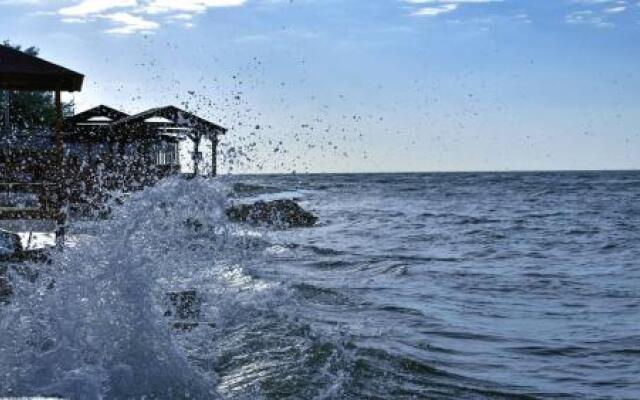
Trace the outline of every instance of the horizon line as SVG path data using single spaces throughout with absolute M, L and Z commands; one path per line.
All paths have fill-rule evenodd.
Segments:
M 381 171 L 329 172 L 263 172 L 219 173 L 218 176 L 228 176 L 271 175 L 365 175 L 388 174 L 406 175 L 413 174 L 463 174 L 486 173 L 584 173 L 607 172 L 640 172 L 640 168 L 632 169 L 544 169 L 536 170 L 532 169 L 514 170 L 453 170 L 431 171 Z

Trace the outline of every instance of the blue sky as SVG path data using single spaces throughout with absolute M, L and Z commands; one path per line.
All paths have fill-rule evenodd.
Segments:
M 133 113 L 155 105 L 177 104 L 230 128 L 224 143 L 225 170 L 240 172 L 430 171 L 564 169 L 640 169 L 640 0 L 145 0 L 0 0 L 0 39 L 40 47 L 43 57 L 86 74 L 84 91 L 73 96 L 80 110 L 103 102 Z

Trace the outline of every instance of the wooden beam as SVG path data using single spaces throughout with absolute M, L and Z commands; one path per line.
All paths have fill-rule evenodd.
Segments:
M 55 99 L 56 117 L 54 129 L 54 136 L 56 155 L 56 178 L 57 186 L 56 190 L 57 198 L 56 204 L 58 211 L 56 218 L 56 246 L 62 250 L 64 243 L 66 216 L 66 212 L 65 208 L 66 200 L 66 189 L 64 169 L 64 144 L 62 132 L 62 121 L 63 123 L 61 96 L 60 90 L 55 91 Z
M 52 209 L 50 210 L 38 208 L 39 209 L 22 209 L 0 208 L 0 220 L 50 220 L 54 219 L 58 216 L 59 210 L 57 209 Z
M 216 177 L 217 173 L 217 154 L 218 140 L 218 136 L 215 134 L 211 136 L 212 152 L 212 160 L 211 173 L 211 177 Z
M 38 193 L 42 191 L 50 190 L 54 185 L 53 183 L 27 182 L 0 182 L 0 191 L 24 192 L 33 193 Z
M 3 123 L 1 132 L 3 136 L 7 137 L 11 134 L 10 121 L 10 92 L 7 90 L 2 91 L 3 97 Z

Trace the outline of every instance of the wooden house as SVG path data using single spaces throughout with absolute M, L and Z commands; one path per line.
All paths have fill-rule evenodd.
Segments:
M 36 205 L 24 207 L 0 207 L 0 220 L 35 219 L 54 220 L 56 224 L 56 235 L 58 246 L 63 243 L 66 214 L 64 206 L 66 199 L 63 162 L 63 140 L 61 132 L 62 118 L 61 91 L 72 92 L 81 90 L 84 78 L 81 74 L 37 57 L 29 55 L 5 45 L 0 45 L 0 90 L 15 91 L 33 91 L 54 92 L 56 120 L 53 127 L 52 144 L 46 152 L 23 149 L 16 151 L 4 146 L 0 155 L 0 191 L 5 192 L 22 191 L 32 193 L 37 197 Z M 4 126 L 7 122 L 8 111 L 4 111 Z
M 51 128 L 45 127 L 37 132 L 11 132 L 11 135 L 0 135 L 0 221 L 31 220 L 55 220 L 58 245 L 63 243 L 67 204 L 80 204 L 99 205 L 109 190 L 136 190 L 170 174 L 185 174 L 215 176 L 217 172 L 216 154 L 220 135 L 224 135 L 227 129 L 173 106 L 155 108 L 133 115 L 102 105 L 67 118 L 63 121 L 62 114 L 61 91 L 81 91 L 84 75 L 0 44 L 0 90 L 19 91 L 50 91 L 55 93 L 55 122 Z M 16 193 L 31 194 L 28 203 L 18 207 L 6 205 L 3 196 L 8 193 L 12 199 Z M 8 112 L 5 107 L 3 111 L 3 127 L 7 126 Z
M 130 146 L 132 152 L 139 154 L 148 164 L 171 169 L 181 173 L 192 173 L 198 175 L 213 176 L 217 175 L 217 151 L 220 135 L 224 135 L 227 130 L 220 126 L 174 106 L 167 106 L 151 109 L 122 119 L 112 124 L 112 130 L 120 142 Z
M 173 106 L 154 108 L 134 115 L 130 115 L 107 106 L 101 105 L 68 118 L 64 122 L 63 131 L 67 172 L 77 193 L 72 199 L 114 189 L 133 190 L 152 184 L 158 180 L 171 174 L 182 174 L 215 176 L 217 172 L 216 154 L 220 135 L 225 134 L 226 129 L 186 111 Z

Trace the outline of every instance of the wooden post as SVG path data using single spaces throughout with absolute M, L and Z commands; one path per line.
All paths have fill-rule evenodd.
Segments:
M 90 141 L 86 141 L 88 142 L 85 142 L 85 148 L 86 154 L 87 164 L 91 165 L 92 161 L 92 144 Z
M 179 173 L 180 171 L 180 159 L 179 146 L 179 142 L 175 142 L 174 144 L 173 142 L 173 153 L 172 158 L 173 156 L 172 167 L 172 174 Z
M 66 202 L 66 186 L 64 170 L 64 145 L 62 133 L 62 107 L 60 90 L 56 90 L 55 95 L 55 102 L 56 116 L 54 128 L 54 136 L 56 159 L 56 163 L 55 167 L 57 170 L 55 174 L 56 180 L 57 207 L 56 228 L 55 234 L 56 236 L 56 245 L 59 249 L 63 248 L 64 244 L 66 217 L 66 212 L 65 208 Z
M 10 125 L 10 94 L 9 90 L 3 90 L 3 120 L 2 133 L 7 139 L 10 135 L 11 130 Z
M 193 144 L 194 146 L 192 158 L 194 163 L 194 171 L 193 176 L 198 178 L 199 172 L 199 168 L 202 157 L 200 152 L 200 148 L 201 140 L 203 135 L 201 131 L 196 131 L 192 137 Z
M 215 177 L 217 174 L 217 152 L 218 138 L 217 134 L 213 134 L 212 136 L 211 134 L 212 154 L 212 155 L 211 177 Z

